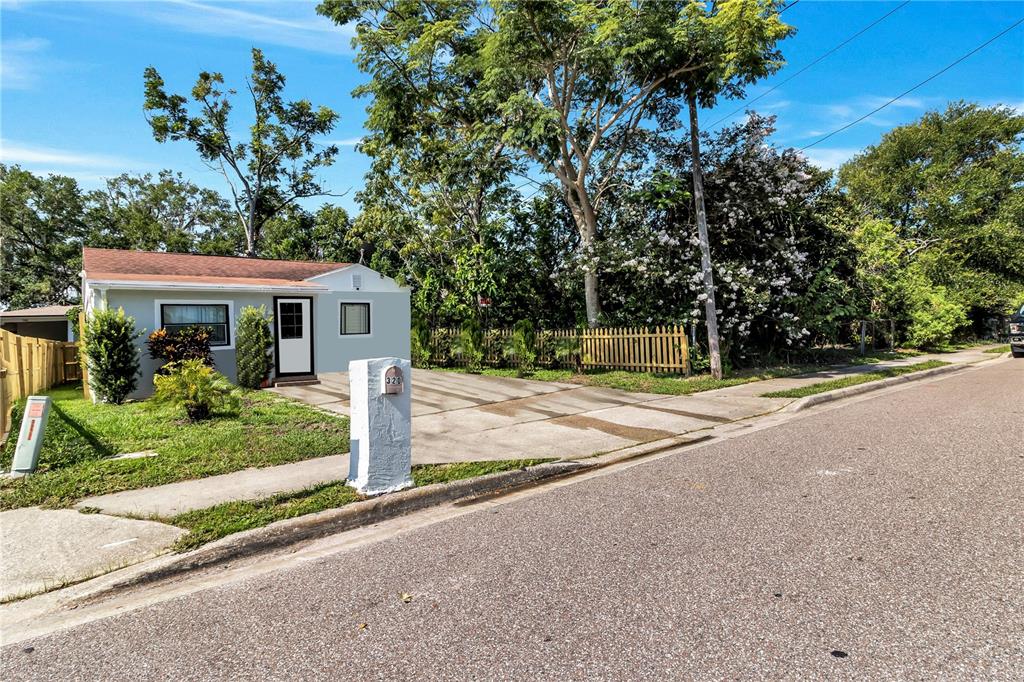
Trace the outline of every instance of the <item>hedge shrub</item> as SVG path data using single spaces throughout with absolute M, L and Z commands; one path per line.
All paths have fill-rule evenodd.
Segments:
M 236 334 L 236 364 L 238 385 L 251 389 L 258 389 L 264 380 L 268 378 L 273 367 L 272 348 L 274 343 L 271 328 L 273 317 L 267 313 L 266 307 L 262 305 L 258 307 L 246 306 L 240 312 Z
M 86 321 L 83 348 L 87 363 L 89 386 L 100 401 L 120 404 L 136 389 L 140 367 L 140 353 L 135 341 L 143 334 L 136 331 L 134 318 L 126 316 L 122 307 L 115 310 L 94 310 Z

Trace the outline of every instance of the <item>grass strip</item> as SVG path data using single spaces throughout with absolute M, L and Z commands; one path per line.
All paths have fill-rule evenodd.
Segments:
M 917 355 L 915 351 L 876 351 L 864 356 L 857 355 L 850 351 L 832 351 L 817 353 L 821 360 L 812 364 L 792 364 L 737 370 L 718 381 L 707 374 L 701 374 L 688 377 L 664 374 L 610 370 L 589 370 L 581 373 L 570 370 L 556 369 L 537 369 L 523 374 L 514 369 L 485 368 L 478 373 L 485 376 L 512 377 L 610 388 L 631 392 L 671 395 L 685 395 L 771 379 L 786 377 L 828 369 L 838 363 L 862 365 Z M 432 368 L 442 371 L 467 373 L 466 368 Z
M 787 390 L 764 393 L 760 397 L 773 398 L 800 398 L 825 392 L 926 370 L 951 364 L 938 360 L 929 360 L 909 365 L 889 368 L 851 375 L 806 386 Z
M 279 494 L 259 500 L 229 502 L 203 509 L 186 512 L 163 521 L 188 530 L 188 534 L 179 539 L 173 548 L 178 551 L 186 551 L 238 532 L 268 525 L 274 522 L 344 506 L 366 498 L 342 481 L 324 484 L 293 492 Z M 415 487 L 466 479 L 493 473 L 525 468 L 553 460 L 549 459 L 520 459 L 444 464 L 417 465 L 411 469 Z
M 0 479 L 0 510 L 29 506 L 66 507 L 85 497 L 228 473 L 247 468 L 272 466 L 349 451 L 349 425 L 347 417 L 330 414 L 267 392 L 245 391 L 239 412 L 218 414 L 203 422 L 189 423 L 173 407 L 140 400 L 121 405 L 95 404 L 83 398 L 80 386 L 67 385 L 45 392 L 53 399 L 37 474 L 21 479 Z M 16 437 L 7 439 L 0 451 L 0 461 L 10 464 Z M 155 451 L 158 456 L 118 460 L 113 456 L 140 451 Z M 23 400 L 15 406 L 13 423 L 19 423 L 24 406 Z
M 993 354 L 998 354 L 1009 353 L 1011 349 L 1009 345 L 1005 345 L 987 349 L 982 352 L 986 353 Z

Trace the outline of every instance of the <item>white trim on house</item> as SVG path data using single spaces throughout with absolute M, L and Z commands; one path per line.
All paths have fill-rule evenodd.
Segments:
M 236 332 L 233 300 L 209 300 L 179 299 L 154 299 L 154 330 L 163 328 L 161 305 L 226 305 L 228 312 L 228 323 L 229 345 L 211 345 L 211 351 L 230 350 L 235 349 L 235 338 Z
M 273 292 L 296 293 L 312 293 L 328 291 L 328 287 L 320 285 L 305 286 L 273 285 L 223 284 L 162 281 L 101 280 L 86 279 L 89 285 L 113 289 L 156 290 L 222 291 L 226 292 L 233 291 L 255 293 Z
M 318 279 L 324 277 L 338 273 L 356 266 L 357 264 L 352 264 L 350 263 L 334 270 L 322 273 L 307 278 L 303 281 L 313 281 Z
M 339 299 L 336 310 L 338 314 L 335 327 L 337 335 L 339 339 L 364 339 L 373 338 L 376 327 L 374 320 L 374 305 L 373 301 L 367 300 Z M 368 304 L 368 321 L 370 333 L 366 334 L 344 334 L 341 332 L 342 314 L 342 306 L 346 304 Z

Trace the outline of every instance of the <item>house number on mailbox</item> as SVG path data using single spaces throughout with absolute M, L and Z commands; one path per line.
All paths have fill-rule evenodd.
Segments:
M 390 395 L 401 394 L 404 389 L 404 382 L 403 373 L 400 367 L 396 366 L 390 366 L 385 371 L 383 377 L 383 394 Z

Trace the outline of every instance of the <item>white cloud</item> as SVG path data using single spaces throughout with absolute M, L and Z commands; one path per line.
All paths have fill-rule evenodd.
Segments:
M 222 3 L 216 5 L 192 0 L 174 0 L 170 2 L 137 4 L 113 3 L 110 8 L 129 12 L 145 20 L 164 24 L 186 32 L 243 39 L 255 45 L 273 44 L 325 53 L 350 53 L 354 26 L 350 25 L 339 27 L 327 18 L 316 15 L 314 2 L 262 3 Z
M 44 64 L 42 54 L 49 46 L 49 41 L 39 38 L 27 38 L 23 39 L 4 39 L 0 48 L 0 85 L 3 89 L 14 90 L 23 90 L 33 88 L 38 80 Z
M 361 142 L 363 138 L 361 137 L 353 137 L 338 139 L 329 139 L 324 142 L 325 145 L 335 145 L 341 147 L 353 147 Z
M 101 154 L 83 153 L 53 148 L 22 144 L 0 139 L 0 161 L 9 164 L 46 164 L 66 166 L 107 168 L 123 168 L 140 165 L 133 161 L 113 156 Z
M 814 147 L 805 151 L 804 153 L 810 162 L 819 167 L 827 169 L 836 169 L 863 149 L 853 147 L 833 148 L 822 148 Z

